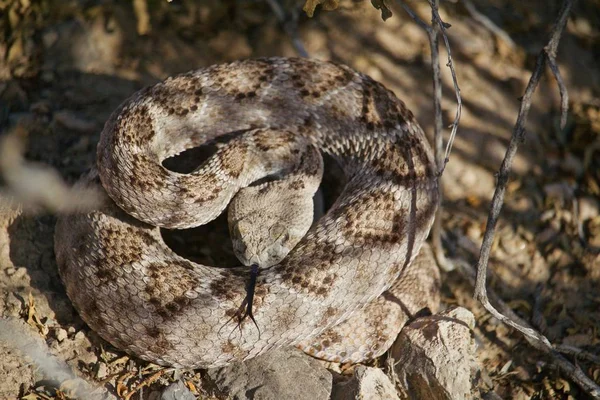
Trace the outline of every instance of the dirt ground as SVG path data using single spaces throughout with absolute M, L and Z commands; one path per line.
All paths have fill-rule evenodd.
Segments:
M 248 0 L 148 1 L 149 13 L 135 12 L 131 3 L 106 0 L 0 0 L 0 130 L 18 127 L 26 139 L 26 158 L 53 167 L 71 184 L 95 162 L 95 146 L 104 122 L 121 101 L 138 89 L 177 73 L 226 61 L 259 56 L 293 56 L 297 53 L 266 2 Z M 566 129 L 559 129 L 559 93 L 553 77 L 547 70 L 535 95 L 527 127 L 527 138 L 517 154 L 491 258 L 489 286 L 526 321 L 532 321 L 553 343 L 578 347 L 598 356 L 600 352 L 600 86 L 600 1 L 577 1 L 559 48 L 558 63 L 569 91 L 570 112 Z M 444 176 L 444 242 L 448 256 L 476 263 L 495 180 L 535 58 L 545 44 L 560 1 L 473 1 L 476 7 L 511 35 L 513 47 L 476 22 L 459 1 L 442 2 L 441 16 L 452 25 L 448 32 L 464 104 L 458 136 Z M 54 214 L 39 212 L 17 216 L 0 206 L 0 315 L 29 321 L 28 330 L 45 341 L 52 354 L 65 361 L 80 376 L 123 394 L 130 382 L 154 376 L 154 368 L 124 355 L 91 332 L 72 308 L 57 273 L 53 249 Z M 298 12 L 300 38 L 311 57 L 340 61 L 381 81 L 407 103 L 429 135 L 433 130 L 432 91 L 429 49 L 426 34 L 398 7 L 385 23 L 368 1 L 345 0 L 335 12 L 317 11 L 312 19 Z M 545 357 L 531 348 L 521 336 L 489 316 L 472 298 L 473 287 L 458 272 L 444 273 L 443 303 L 467 307 L 477 316 L 475 333 L 482 372 L 478 385 L 482 396 L 490 390 L 505 399 L 586 399 L 580 388 L 556 371 Z M 14 350 L 0 342 L 0 399 L 63 396 Z M 450 72 L 443 67 L 443 116 L 448 125 L 454 117 L 455 103 Z M 201 372 L 185 372 L 189 387 L 202 396 L 222 397 L 205 382 Z M 212 230 L 196 231 L 190 236 L 209 247 L 224 223 L 218 220 Z M 600 365 L 568 355 L 595 382 L 600 384 Z M 145 393 L 145 398 L 173 378 L 172 373 L 160 376 Z M 408 2 L 427 20 L 427 2 Z M 139 368 L 145 371 L 133 377 L 124 375 Z M 288 11 L 299 3 L 287 0 Z

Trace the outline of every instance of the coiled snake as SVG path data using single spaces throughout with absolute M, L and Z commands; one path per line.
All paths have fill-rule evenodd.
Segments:
M 429 304 L 436 296 L 437 272 L 429 266 L 429 252 L 413 263 L 429 231 L 438 202 L 438 178 L 430 145 L 412 114 L 393 93 L 369 77 L 337 63 L 303 59 L 267 58 L 218 65 L 180 75 L 134 94 L 113 113 L 103 129 L 97 155 L 97 168 L 82 181 L 82 185 L 101 185 L 110 197 L 99 210 L 60 217 L 56 230 L 55 247 L 59 271 L 73 305 L 90 327 L 113 345 L 154 363 L 184 367 L 212 367 L 254 357 L 274 347 L 296 345 L 315 356 L 336 361 L 360 361 L 385 351 L 408 316 Z M 183 228 L 202 225 L 216 218 L 233 198 L 228 215 L 236 253 L 246 266 L 228 269 L 200 265 L 178 255 L 164 244 L 158 227 Z M 322 177 L 322 152 L 332 157 L 342 168 L 348 182 L 332 207 L 312 226 L 312 197 Z M 166 158 L 228 135 L 232 139 L 192 173 L 184 174 L 168 170 L 161 164 Z M 258 265 L 251 307 L 258 330 L 250 319 L 239 320 L 239 310 L 247 296 L 250 265 Z M 279 178 L 264 183 L 265 176 Z

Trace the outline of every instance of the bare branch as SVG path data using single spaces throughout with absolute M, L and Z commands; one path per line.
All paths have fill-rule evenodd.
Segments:
M 478 22 L 494 34 L 501 39 L 511 48 L 516 48 L 516 44 L 508 34 L 494 23 L 491 19 L 476 9 L 475 5 L 473 4 L 471 0 L 462 0 L 465 7 L 473 19 Z
M 567 120 L 569 98 L 567 89 L 559 69 L 556 63 L 555 57 L 546 51 L 548 64 L 557 82 L 559 88 L 561 99 L 561 109 L 560 126 L 561 130 L 565 128 Z
M 415 22 L 423 29 L 429 34 L 432 32 L 433 28 L 426 23 L 407 5 L 401 0 L 397 0 L 397 1 Z
M 449 160 L 449 156 L 456 134 L 461 116 L 462 106 L 462 101 L 455 70 L 453 64 L 450 45 L 446 32 L 446 28 L 451 26 L 443 22 L 438 12 L 437 1 L 434 4 L 433 0 L 429 0 L 429 3 L 432 9 L 433 22 L 436 22 L 441 31 L 442 35 L 448 55 L 448 61 L 446 65 L 451 71 L 457 102 L 457 107 L 454 121 L 453 122 L 444 157 L 444 162 L 439 174 L 441 175 L 445 166 Z
M 298 31 L 298 13 L 294 11 L 292 12 L 291 16 L 287 16 L 278 0 L 266 0 L 278 20 L 282 25 L 283 29 L 290 38 L 295 49 L 299 56 L 307 58 L 308 54 L 301 39 L 300 39 Z
M 428 0 L 432 14 L 432 26 L 426 23 L 407 5 L 402 0 L 397 0 L 410 17 L 427 33 L 430 45 L 433 81 L 434 125 L 434 145 L 437 168 L 440 178 L 448 160 L 460 119 L 462 107 L 462 102 L 455 70 L 453 65 L 449 41 L 445 29 L 450 26 L 443 22 L 438 12 L 439 0 Z M 457 109 L 445 153 L 442 157 L 443 141 L 443 119 L 441 107 L 442 95 L 442 88 L 439 55 L 439 46 L 438 35 L 441 32 L 448 54 L 448 61 L 446 65 L 451 70 L 457 101 Z M 432 243 L 436 260 L 443 269 L 448 271 L 454 268 L 444 255 L 441 238 L 441 218 L 443 210 L 441 204 L 437 210 L 434 224 L 432 230 Z M 442 203 L 442 183 L 440 179 L 440 203 Z
M 600 356 L 585 351 L 578 348 L 574 346 L 566 345 L 558 345 L 554 347 L 559 353 L 568 354 L 574 356 L 579 359 L 583 359 L 594 363 L 600 365 Z
M 432 27 L 426 30 L 429 39 L 431 55 L 432 71 L 433 76 L 434 110 L 435 119 L 434 130 L 434 139 L 436 164 L 438 171 L 444 170 L 443 141 L 443 119 L 441 107 L 442 91 L 441 74 L 439 56 L 439 38 L 438 34 L 440 30 L 439 25 L 433 24 L 434 18 L 434 11 L 438 6 L 438 0 L 430 4 L 432 11 Z M 432 230 L 432 243 L 436 260 L 443 270 L 449 271 L 454 268 L 445 256 L 443 249 L 441 238 L 442 233 L 443 195 L 442 179 L 439 179 L 439 197 L 440 205 L 436 211 L 434 223 Z

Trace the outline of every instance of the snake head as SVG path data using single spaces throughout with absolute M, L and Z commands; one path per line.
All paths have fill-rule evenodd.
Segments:
M 280 263 L 303 237 L 307 229 L 300 228 L 296 225 L 293 227 L 282 224 L 281 221 L 267 221 L 261 216 L 252 215 L 240 220 L 233 224 L 230 224 L 230 231 L 233 244 L 233 249 L 236 256 L 244 265 L 249 266 L 256 264 L 262 268 L 266 268 Z
M 281 262 L 304 236 L 312 224 L 313 214 L 313 205 L 312 198 L 300 196 L 288 197 L 284 196 L 275 201 L 265 202 L 255 197 L 254 186 L 241 190 L 231 202 L 228 215 L 230 234 L 233 244 L 233 249 L 236 256 L 244 265 L 249 266 L 256 264 L 261 268 L 266 268 Z

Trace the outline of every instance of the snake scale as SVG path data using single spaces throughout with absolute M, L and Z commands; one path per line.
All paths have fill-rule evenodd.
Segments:
M 413 115 L 392 92 L 369 77 L 337 63 L 295 58 L 264 58 L 217 65 L 176 76 L 135 93 L 114 112 L 105 125 L 98 147 L 96 167 L 78 184 L 102 188 L 108 195 L 100 209 L 61 216 L 56 227 L 55 250 L 60 274 L 73 305 L 90 328 L 113 345 L 146 360 L 176 367 L 209 368 L 249 359 L 277 347 L 296 346 L 317 357 L 340 362 L 357 362 L 384 353 L 408 317 L 435 302 L 439 277 L 426 247 L 417 258 L 431 226 L 438 203 L 438 177 L 430 145 Z M 202 225 L 216 218 L 228 205 L 253 188 L 265 211 L 251 224 L 237 230 L 261 229 L 260 220 L 267 224 L 277 245 L 237 268 L 200 265 L 174 253 L 163 241 L 159 228 L 184 228 Z M 321 154 L 326 154 L 338 163 L 348 180 L 340 195 L 325 215 L 311 226 L 312 214 L 294 216 L 309 232 L 267 220 L 280 218 L 296 199 L 311 197 L 322 173 Z M 217 152 L 191 173 L 177 173 L 162 166 L 164 160 L 188 149 L 227 138 Z M 261 263 L 253 292 L 252 307 L 255 324 L 247 318 L 240 321 L 238 312 L 246 299 L 251 264 Z M 271 257 L 282 250 L 286 257 Z M 277 177 L 266 184 L 260 180 Z

